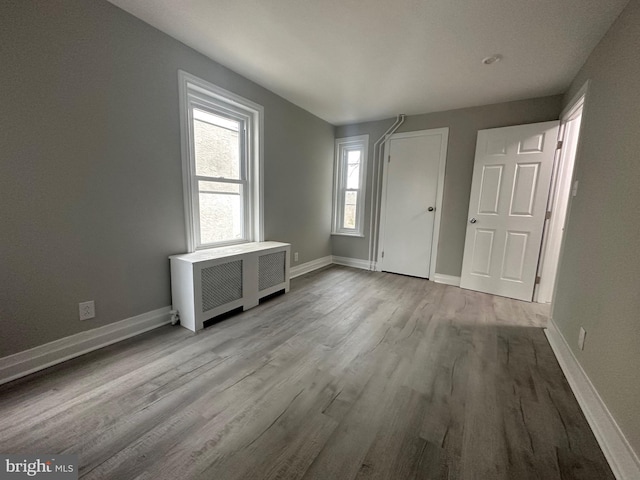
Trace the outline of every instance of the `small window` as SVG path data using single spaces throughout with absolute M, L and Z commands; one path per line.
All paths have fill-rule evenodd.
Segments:
M 334 205 L 333 214 L 333 234 L 363 236 L 363 225 L 365 190 L 366 168 L 368 156 L 368 149 L 369 135 L 338 139 L 335 143 Z
M 183 179 L 187 233 L 190 252 L 198 249 L 261 240 L 260 144 L 262 119 L 262 107 L 223 89 L 181 71 L 179 75 L 180 86 L 181 126 L 183 150 Z

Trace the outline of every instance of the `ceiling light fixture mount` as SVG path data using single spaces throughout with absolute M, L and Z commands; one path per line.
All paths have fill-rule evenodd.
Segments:
M 491 65 L 498 62 L 502 60 L 503 56 L 500 54 L 496 54 L 488 57 L 485 57 L 482 61 L 483 64 L 487 65 Z

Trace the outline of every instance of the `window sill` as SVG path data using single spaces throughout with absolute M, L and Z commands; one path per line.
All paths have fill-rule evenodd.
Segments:
M 239 240 L 235 241 L 222 242 L 217 244 L 202 245 L 196 248 L 195 251 L 201 251 L 214 250 L 243 245 L 250 243 L 257 243 L 250 240 Z
M 240 256 L 254 252 L 276 247 L 289 245 L 284 243 L 269 241 L 263 242 L 247 242 L 239 244 L 197 250 L 194 252 L 183 254 L 173 255 L 168 258 L 177 258 L 193 262 L 207 261 L 222 258 Z
M 336 232 L 332 232 L 331 235 L 334 236 L 343 236 L 350 237 L 363 238 L 365 237 L 364 234 L 358 233 L 354 233 Z

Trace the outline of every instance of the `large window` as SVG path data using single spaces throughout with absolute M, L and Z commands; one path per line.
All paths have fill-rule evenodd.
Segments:
M 333 221 L 333 234 L 363 236 L 363 224 L 365 193 L 366 168 L 368 155 L 368 135 L 336 139 L 335 149 L 334 196 Z
M 260 175 L 262 107 L 250 101 L 184 72 L 179 71 L 183 170 L 183 179 L 187 233 L 190 250 L 262 240 Z

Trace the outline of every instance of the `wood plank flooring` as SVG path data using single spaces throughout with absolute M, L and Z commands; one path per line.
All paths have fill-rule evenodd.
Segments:
M 195 335 L 182 328 L 167 326 L 0 387 L 0 451 L 4 453 L 78 453 L 82 479 L 482 479 L 605 480 L 614 478 L 541 330 L 547 319 L 546 307 L 469 291 L 414 278 L 334 266 L 293 280 L 291 292 L 216 324 Z

